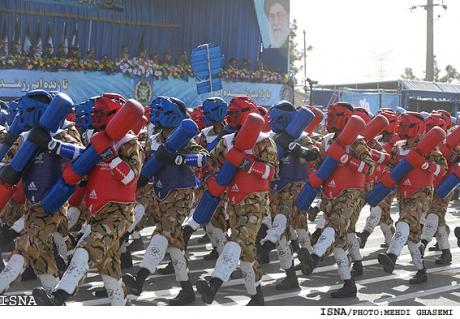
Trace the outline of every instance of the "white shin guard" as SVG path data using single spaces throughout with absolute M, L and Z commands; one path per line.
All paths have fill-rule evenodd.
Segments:
M 145 213 L 145 208 L 143 204 L 137 203 L 134 209 L 134 220 L 133 224 L 130 225 L 127 231 L 128 233 L 132 233 L 138 224 L 139 224 L 143 217 Z
M 181 250 L 175 247 L 169 247 L 167 250 L 171 258 L 175 273 L 176 279 L 176 281 L 180 282 L 183 281 L 188 281 L 189 279 L 188 274 L 188 270 L 186 260 L 184 255 L 184 251 Z
M 225 234 L 223 230 L 209 223 L 210 224 L 206 225 L 206 230 L 210 238 L 212 245 L 212 246 L 216 248 L 218 253 L 220 254 L 222 253 L 226 238 L 225 239 Z
M 390 243 L 387 253 L 390 253 L 399 256 L 403 247 L 406 243 L 409 235 L 409 226 L 406 222 L 400 221 L 396 224 L 396 231 Z
M 274 217 L 272 227 L 267 231 L 267 235 L 261 240 L 261 244 L 264 244 L 264 242 L 269 241 L 273 243 L 277 243 L 285 231 L 286 229 L 287 224 L 287 220 L 286 216 L 279 214 L 278 214 Z
M 72 229 L 77 223 L 79 219 L 81 213 L 79 208 L 77 207 L 73 207 L 72 205 L 67 211 L 67 215 L 68 229 Z
M 283 235 L 279 241 L 278 243 L 277 250 L 279 258 L 280 264 L 280 268 L 284 270 L 285 270 L 289 269 L 292 265 L 293 256 L 288 242 L 285 235 Z
M 438 225 L 439 217 L 435 214 L 431 213 L 426 216 L 422 232 L 421 239 L 430 242 L 435 234 L 438 227 Z
M 24 271 L 24 267 L 25 261 L 24 257 L 18 254 L 13 254 L 10 258 L 8 262 L 3 270 L 0 274 L 0 295 L 2 295 L 9 287 L 11 283 L 15 281 L 18 276 Z
M 436 238 L 438 242 L 440 250 L 442 250 L 449 249 L 450 247 L 449 241 L 448 237 L 449 237 L 446 226 L 445 225 L 439 227 L 436 234 Z
M 310 235 L 307 230 L 303 229 L 296 229 L 296 234 L 297 232 L 299 245 L 302 248 L 306 248 L 311 254 L 312 250 Z
M 359 242 L 355 234 L 356 233 L 348 233 L 347 236 L 347 243 L 349 252 L 354 262 L 355 261 L 360 261 L 362 260 L 362 256 L 360 252 L 359 243 Z
M 392 225 L 384 224 L 386 223 L 381 223 L 380 226 L 380 228 L 384 236 L 385 242 L 385 243 L 389 245 L 392 239 L 393 235 L 392 229 Z
M 370 212 L 370 214 L 366 221 L 366 223 L 363 229 L 369 233 L 371 233 L 373 232 L 375 228 L 380 222 L 382 211 L 381 207 L 377 206 L 378 207 L 371 207 Z
M 254 265 L 254 262 L 249 262 L 241 261 L 240 263 L 240 267 L 242 271 L 244 284 L 247 291 L 250 296 L 252 296 L 257 294 L 256 287 L 260 284 L 255 282 L 255 273 L 253 265 Z
M 407 246 L 408 244 L 408 249 L 412 258 L 412 260 L 417 270 L 419 270 L 424 269 L 423 258 L 421 254 L 421 252 L 419 248 L 420 243 L 416 243 L 411 241 L 408 241 Z
M 71 295 L 74 294 L 80 280 L 84 277 L 87 272 L 89 268 L 88 264 L 89 258 L 88 252 L 82 248 L 76 248 L 69 266 L 65 272 L 62 278 L 55 288 L 57 290 L 63 290 Z
M 58 283 L 59 281 L 59 279 L 49 274 L 42 274 L 37 276 L 39 279 L 43 288 L 44 288 L 46 292 L 50 294 L 54 289 Z
M 104 283 L 104 287 L 106 288 L 109 300 L 110 300 L 112 306 L 123 306 L 125 305 L 127 300 L 125 296 L 124 291 L 122 287 L 122 280 L 120 279 L 118 280 L 110 276 L 105 275 L 101 275 Z
M 150 273 L 155 273 L 156 267 L 160 264 L 164 257 L 166 253 L 168 246 L 168 242 L 167 238 L 159 234 L 155 234 L 151 239 L 150 243 L 145 252 L 144 258 L 140 264 L 140 267 L 149 270 Z
M 67 263 L 67 259 L 68 251 L 66 241 L 67 238 L 65 238 L 58 232 L 54 232 L 52 236 L 53 238 L 54 243 L 56 244 L 57 250 L 60 256 L 62 256 Z
M 236 269 L 241 253 L 241 248 L 236 242 L 232 241 L 228 241 L 224 246 L 222 253 L 217 260 L 215 268 L 211 276 L 221 279 L 223 282 L 227 282 L 232 272 Z
M 348 258 L 346 252 L 341 248 L 335 248 L 334 251 L 334 256 L 337 264 L 339 276 L 340 276 L 341 280 L 347 280 L 351 279 L 351 271 Z
M 322 257 L 330 246 L 334 243 L 335 239 L 335 230 L 331 227 L 326 227 L 322 232 L 322 233 L 318 241 L 314 246 L 313 249 L 313 253 L 319 257 Z

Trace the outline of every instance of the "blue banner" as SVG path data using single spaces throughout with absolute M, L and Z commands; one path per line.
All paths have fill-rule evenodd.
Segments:
M 199 106 L 208 95 L 197 95 L 196 83 L 194 79 L 185 80 L 172 78 L 160 80 L 154 80 L 150 78 L 133 78 L 119 73 L 109 74 L 102 72 L 48 72 L 29 70 L 9 70 L 0 71 L 0 97 L 11 98 L 20 97 L 30 90 L 41 89 L 52 91 L 60 91 L 69 95 L 75 103 L 80 103 L 91 97 L 107 92 L 116 92 L 128 98 L 135 98 L 145 105 L 149 104 L 153 97 L 163 95 L 176 97 L 182 100 L 190 107 Z M 293 91 L 291 87 L 280 84 L 264 83 L 234 82 L 222 81 L 222 90 L 214 92 L 214 96 L 219 96 L 228 101 L 235 96 L 242 95 L 251 96 L 259 105 L 270 106 L 283 99 L 293 101 Z
M 341 100 L 345 102 L 351 103 L 354 107 L 362 107 L 366 109 L 369 113 L 374 114 L 379 110 L 380 106 L 380 93 L 368 93 L 346 92 L 341 93 Z

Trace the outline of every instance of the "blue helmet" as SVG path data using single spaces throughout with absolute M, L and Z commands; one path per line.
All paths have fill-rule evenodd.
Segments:
M 269 109 L 270 121 L 270 125 L 272 130 L 276 133 L 280 132 L 286 128 L 296 114 L 296 108 L 288 101 L 283 100 L 278 103 L 274 105 Z
M 156 98 L 152 101 L 150 105 L 151 111 L 151 122 L 156 126 L 160 128 L 176 128 L 180 123 L 184 119 L 188 118 L 188 116 L 184 102 L 176 98 L 173 98 L 162 96 Z
M 75 105 L 75 121 L 77 128 L 83 131 L 85 131 L 91 128 L 92 128 L 92 119 L 91 115 L 94 107 L 94 100 L 98 98 L 99 97 L 92 97 L 86 101 L 79 104 Z
M 11 125 L 15 117 L 18 112 L 19 108 L 18 100 L 16 100 L 8 102 L 8 110 L 7 108 L 8 116 L 6 122 L 9 126 Z
M 22 97 L 18 101 L 18 116 L 21 123 L 21 127 L 26 131 L 32 128 L 38 124 L 41 116 L 45 111 L 52 99 L 52 96 L 47 92 L 43 90 L 34 90 L 27 93 Z
M 224 120 L 224 119 L 227 114 L 228 109 L 228 105 L 222 98 L 218 97 L 212 97 L 206 99 L 203 103 L 204 118 L 206 126 L 214 125 L 213 124 Z

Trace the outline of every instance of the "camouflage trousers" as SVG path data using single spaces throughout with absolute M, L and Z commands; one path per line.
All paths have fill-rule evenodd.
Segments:
M 381 209 L 382 211 L 381 215 L 380 224 L 393 225 L 394 222 L 391 217 L 391 208 L 393 200 L 395 197 L 395 191 L 392 191 L 391 193 L 386 196 L 382 202 L 378 205 Z
M 255 274 L 255 281 L 258 282 L 262 277 L 263 273 L 261 267 L 256 258 L 256 237 L 262 222 L 263 217 L 269 204 L 269 198 L 268 191 L 264 193 L 254 193 L 245 198 L 243 201 L 237 204 L 233 204 L 229 203 L 228 207 L 229 223 L 231 231 L 231 236 L 230 240 L 238 243 L 241 248 L 240 260 L 243 261 L 252 263 L 254 262 L 253 266 Z
M 133 212 L 135 204 L 108 203 L 96 214 L 90 216 L 89 223 L 91 227 L 91 233 L 86 239 L 81 242 L 79 246 L 87 251 L 89 256 L 90 264 L 98 269 L 101 275 L 107 275 L 117 279 L 121 278 L 120 247 L 120 239 L 126 232 L 129 227 L 133 222 Z
M 432 213 L 436 214 L 438 217 L 438 227 L 445 226 L 446 222 L 445 217 L 447 212 L 448 206 L 453 196 L 453 192 L 450 193 L 447 197 L 443 199 L 438 197 L 438 196 L 434 191 L 432 202 L 431 200 L 431 205 L 428 211 L 427 210 L 427 214 Z
M 58 232 L 60 228 L 65 230 L 67 222 L 65 213 L 66 209 L 62 208 L 57 212 L 53 214 L 47 213 L 41 206 L 32 204 L 28 202 L 25 205 L 25 212 L 24 231 L 21 236 L 17 239 L 14 253 L 22 255 L 25 260 L 25 267 L 31 265 L 37 275 L 45 274 L 49 274 L 57 277 L 58 271 L 54 255 L 53 244 L 53 233 Z
M 297 196 L 305 183 L 295 183 L 289 184 L 282 189 L 282 190 L 278 192 L 270 191 L 270 211 L 272 219 L 278 214 L 286 215 L 287 221 L 287 226 L 284 234 L 289 240 L 291 232 L 289 230 L 290 228 L 297 229 L 303 229 L 308 231 L 308 221 L 305 213 L 300 212 L 295 205 L 295 200 Z
M 182 224 L 188 216 L 195 202 L 195 196 L 194 189 L 190 188 L 186 189 L 175 190 L 168 194 L 165 199 L 160 201 L 155 195 L 153 204 L 156 208 L 154 212 L 156 216 L 157 224 L 152 236 L 156 234 L 160 234 L 168 239 L 168 245 L 175 247 L 181 250 L 185 250 L 185 245 L 183 235 Z
M 355 226 L 361 210 L 365 203 L 365 195 L 364 190 L 356 189 L 347 189 L 341 193 L 337 198 L 329 199 L 323 197 L 320 208 L 325 213 L 327 221 L 325 227 L 332 227 L 335 231 L 335 242 L 333 245 L 334 248 L 347 248 L 347 240 L 346 233 L 356 233 Z
M 19 219 L 23 216 L 24 212 L 24 204 L 22 203 L 17 203 L 12 200 L 9 200 L 2 212 L 1 211 L 0 216 L 2 223 L 9 227 L 10 227 Z
M 141 221 L 136 225 L 135 231 L 140 231 L 146 227 L 155 225 L 157 221 L 155 220 L 153 212 L 154 211 L 152 194 L 153 192 L 153 183 L 149 183 L 143 187 L 141 191 L 137 195 L 137 202 L 145 206 L 145 213 Z
M 409 197 L 404 197 L 404 198 L 399 195 L 398 202 L 399 200 L 399 221 L 404 221 L 409 225 L 410 231 L 408 240 L 416 243 L 420 241 L 421 237 L 421 226 L 420 222 L 422 214 L 428 211 L 433 197 L 433 187 L 426 187 L 419 190 L 414 193 Z

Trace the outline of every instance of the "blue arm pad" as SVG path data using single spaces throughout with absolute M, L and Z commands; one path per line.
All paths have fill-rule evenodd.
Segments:
M 324 181 L 326 181 L 332 174 L 335 170 L 338 164 L 338 163 L 335 159 L 330 156 L 327 156 L 321 164 L 316 173 L 319 178 Z
M 405 159 L 403 159 L 392 169 L 391 174 L 392 179 L 396 182 L 398 182 L 413 169 L 412 165 Z
M 41 203 L 43 208 L 49 213 L 52 214 L 57 212 L 74 192 L 76 188 L 75 186 L 68 185 L 61 177 L 50 191 L 46 194 Z
M 304 211 L 308 210 L 318 193 L 319 193 L 320 189 L 312 187 L 309 183 L 306 183 L 301 190 L 296 198 L 295 203 L 296 206 L 299 210 Z
M 375 207 L 379 205 L 382 200 L 392 191 L 392 189 L 387 187 L 380 182 L 373 188 L 373 189 L 366 194 L 366 201 L 371 207 Z
M 39 147 L 33 143 L 32 143 L 27 140 L 26 139 L 17 152 L 14 156 L 11 162 L 11 166 L 15 171 L 19 172 L 23 172 L 23 171 L 27 165 L 35 156 L 39 151 Z
M 211 195 L 207 190 L 203 195 L 193 215 L 193 220 L 200 224 L 205 225 L 209 223 L 221 199 L 221 198 Z
M 223 165 L 220 169 L 217 176 L 216 177 L 216 182 L 221 185 L 225 186 L 229 185 L 233 178 L 236 174 L 238 170 L 238 168 L 226 161 L 225 160 Z
M 436 190 L 436 193 L 440 198 L 444 198 L 460 184 L 460 177 L 453 173 L 445 179 L 438 187 Z
M 99 154 L 95 151 L 92 145 L 89 145 L 83 152 L 72 164 L 72 168 L 77 175 L 82 177 L 88 174 L 93 167 L 98 163 L 101 158 Z

